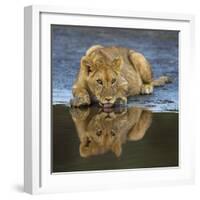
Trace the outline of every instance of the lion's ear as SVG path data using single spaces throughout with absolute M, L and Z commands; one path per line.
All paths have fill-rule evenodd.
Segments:
M 95 67 L 91 61 L 90 59 L 89 59 L 85 56 L 84 55 L 81 59 L 81 67 L 84 68 L 88 75 L 93 72 L 94 72 L 95 68 Z
M 80 156 L 82 157 L 86 157 L 85 158 L 90 156 L 91 152 L 90 154 L 90 148 L 86 147 L 85 144 L 86 143 L 81 143 L 79 147 Z
M 116 141 L 112 146 L 112 150 L 115 154 L 118 158 L 120 156 L 122 151 L 121 147 L 121 143 L 118 141 Z
M 120 72 L 122 63 L 122 59 L 119 55 L 119 57 L 116 57 L 112 62 L 112 66 L 113 70 L 117 72 L 118 74 Z

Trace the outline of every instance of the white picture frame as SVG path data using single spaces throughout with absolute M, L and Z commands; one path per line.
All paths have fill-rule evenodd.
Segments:
M 25 59 L 24 63 L 25 67 L 25 113 L 24 146 L 24 191 L 32 194 L 61 192 L 82 191 L 101 189 L 107 189 L 130 188 L 144 186 L 182 184 L 194 182 L 194 135 L 191 127 L 193 125 L 186 122 L 190 121 L 191 112 L 189 107 L 190 101 L 190 95 L 192 86 L 190 82 L 186 81 L 192 72 L 193 64 L 194 34 L 194 15 L 159 13 L 128 11 L 102 10 L 74 8 L 68 8 L 52 6 L 30 6 L 25 8 L 25 42 L 24 49 Z M 83 25 L 113 27 L 143 28 L 148 29 L 180 30 L 179 45 L 179 99 L 179 163 L 179 167 L 154 168 L 126 170 L 83 172 L 74 172 L 58 174 L 51 174 L 51 150 L 50 129 L 51 125 L 50 116 L 50 108 L 51 104 L 50 99 L 51 91 L 50 56 L 50 24 Z

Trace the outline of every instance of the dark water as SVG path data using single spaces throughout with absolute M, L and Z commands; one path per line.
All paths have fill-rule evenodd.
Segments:
M 52 140 L 52 172 L 67 172 L 78 171 L 101 170 L 124 169 L 163 167 L 178 166 L 178 113 L 152 112 L 144 108 L 139 107 L 119 108 L 112 109 L 108 112 L 105 112 L 99 108 L 93 107 L 82 109 L 70 109 L 63 105 L 52 105 L 53 113 L 52 121 L 53 125 Z
M 84 55 L 86 50 L 91 46 L 95 44 L 100 44 L 106 46 L 114 45 L 117 46 L 121 46 L 134 49 L 144 54 L 151 64 L 153 69 L 154 77 L 157 78 L 162 75 L 167 75 L 172 78 L 173 82 L 162 87 L 155 89 L 153 94 L 149 96 L 140 96 L 129 98 L 129 105 L 150 107 L 154 111 L 178 111 L 178 31 L 148 30 L 116 28 L 92 27 L 70 26 L 52 25 L 52 98 L 53 104 L 68 104 L 71 97 L 72 97 L 71 88 L 74 81 L 80 65 L 80 58 Z

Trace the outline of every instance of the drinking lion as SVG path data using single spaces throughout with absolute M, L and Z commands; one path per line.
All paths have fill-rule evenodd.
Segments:
M 142 54 L 131 49 L 119 47 L 104 47 L 100 45 L 96 45 L 89 48 L 86 53 L 81 59 L 79 72 L 77 78 L 74 83 L 72 88 L 72 92 L 74 97 L 70 102 L 72 107 L 79 107 L 85 105 L 89 105 L 94 102 L 98 102 L 101 106 L 106 108 L 111 107 L 115 104 L 127 104 L 127 97 L 142 94 L 152 94 L 154 86 L 159 86 L 163 85 L 168 82 L 169 82 L 169 78 L 166 76 L 162 76 L 156 80 L 153 79 L 153 75 L 150 63 L 147 60 Z

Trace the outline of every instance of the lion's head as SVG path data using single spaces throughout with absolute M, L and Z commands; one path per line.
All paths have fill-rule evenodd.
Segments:
M 121 73 L 121 66 L 123 63 L 123 61 L 121 57 L 116 57 L 113 59 L 107 57 L 102 54 L 101 55 L 97 54 L 99 55 L 91 56 L 83 56 L 81 60 L 81 64 L 84 68 L 87 75 L 87 84 L 89 89 L 93 96 L 94 96 L 101 106 L 108 107 L 112 107 L 115 103 L 117 100 L 119 96 L 118 95 L 119 90 L 122 91 L 126 92 L 127 88 L 127 82 L 122 78 Z
M 88 156 L 103 154 L 111 150 L 118 158 L 121 154 L 121 150 L 122 140 L 119 128 L 119 122 L 120 124 L 119 118 L 118 120 L 120 114 L 117 114 L 117 115 L 113 112 L 109 113 L 101 112 L 92 117 L 92 118 L 87 125 L 87 137 L 84 137 L 84 138 L 80 145 L 80 153 L 82 157 L 90 157 Z

